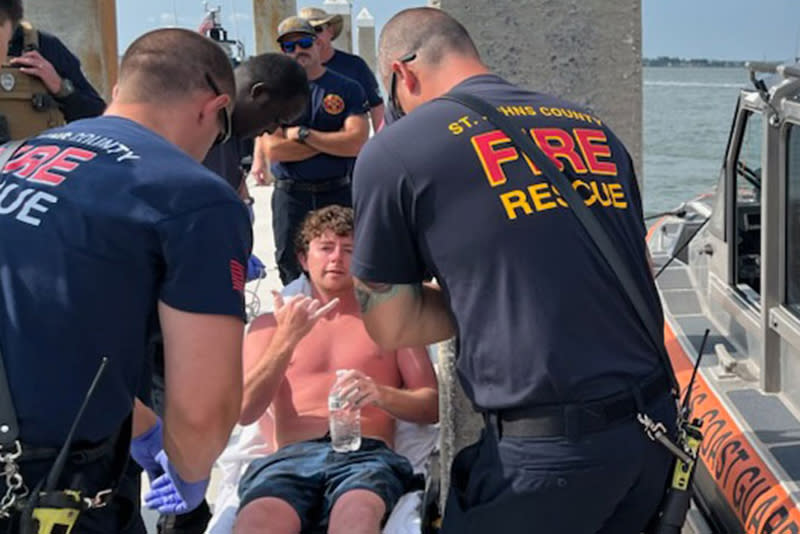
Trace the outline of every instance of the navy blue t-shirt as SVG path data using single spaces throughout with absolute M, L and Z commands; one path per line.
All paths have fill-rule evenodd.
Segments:
M 128 119 L 109 116 L 78 121 L 33 138 L 8 162 L 0 179 L 0 344 L 24 443 L 60 447 L 103 356 L 110 360 L 75 436 L 77 441 L 96 441 L 113 434 L 130 411 L 141 377 L 158 300 L 185 312 L 243 316 L 243 285 L 252 236 L 247 210 L 230 186 L 157 134 Z
M 363 114 L 369 110 L 364 92 L 358 83 L 327 68 L 321 77 L 310 81 L 310 102 L 304 114 L 293 126 L 304 125 L 312 129 L 327 132 L 341 130 L 348 116 Z M 309 182 L 330 180 L 351 175 L 355 157 L 342 157 L 321 153 L 305 160 L 294 162 L 276 162 L 271 165 L 273 176 L 277 179 L 289 179 Z
M 378 83 L 373 73 L 367 64 L 361 57 L 339 50 L 334 49 L 334 54 L 325 66 L 344 76 L 348 77 L 359 83 L 364 91 L 369 105 L 370 109 L 378 105 L 383 103 Z
M 211 170 L 222 178 L 237 191 L 241 185 L 243 177 L 242 158 L 243 151 L 242 146 L 243 141 L 236 136 L 232 136 L 229 140 L 221 144 L 216 144 L 210 149 L 202 163 L 207 168 Z
M 469 396 L 481 410 L 582 401 L 616 393 L 655 371 L 660 364 L 658 354 L 613 274 L 557 190 L 514 149 L 509 139 L 477 114 L 451 101 L 432 101 L 375 135 L 360 153 L 354 173 L 355 244 L 351 271 L 362 280 L 398 284 L 419 283 L 428 269 L 442 286 L 457 327 L 458 351 L 457 370 Z M 653 320 L 663 320 L 658 296 L 647 264 L 641 203 L 631 160 L 624 146 L 599 118 L 575 104 L 515 87 L 493 74 L 470 77 L 455 88 L 489 100 L 515 124 L 531 130 L 531 134 L 566 173 L 630 264 L 639 288 L 644 294 Z

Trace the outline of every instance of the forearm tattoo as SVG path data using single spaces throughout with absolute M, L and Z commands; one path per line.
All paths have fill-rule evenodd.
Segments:
M 365 314 L 377 305 L 392 298 L 405 291 L 409 291 L 416 297 L 421 293 L 421 289 L 418 285 L 399 284 L 377 283 L 358 281 L 355 285 L 355 292 L 360 308 L 361 313 Z

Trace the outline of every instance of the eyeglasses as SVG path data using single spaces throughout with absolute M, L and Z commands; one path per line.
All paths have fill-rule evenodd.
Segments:
M 396 73 L 392 71 L 390 86 L 389 105 L 388 113 L 393 122 L 394 121 L 398 120 L 406 114 L 397 98 L 396 90 L 397 78 Z M 398 61 L 405 63 L 411 62 L 417 58 L 416 52 L 411 52 L 401 57 Z
M 281 50 L 285 53 L 293 53 L 298 45 L 302 49 L 310 49 L 313 45 L 315 37 L 309 37 L 311 36 L 297 39 L 293 41 L 284 41 L 280 43 Z
M 219 117 L 221 125 L 221 129 L 214 142 L 216 144 L 221 144 L 226 142 L 230 139 L 232 131 L 232 119 L 226 107 L 222 107 L 219 111 Z M 222 94 L 212 77 L 207 73 L 205 73 L 205 78 L 212 90 L 217 96 L 221 96 Z
M 314 29 L 317 34 L 318 32 L 318 34 L 323 32 L 328 26 L 327 24 L 320 24 L 322 25 L 314 26 Z

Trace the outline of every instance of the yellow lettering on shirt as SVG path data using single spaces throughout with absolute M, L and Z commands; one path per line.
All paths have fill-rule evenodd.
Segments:
M 501 194 L 500 198 L 506 211 L 507 216 L 511 221 L 517 218 L 516 210 L 519 208 L 523 211 L 525 215 L 529 215 L 533 213 L 523 191 L 519 190 L 515 190 Z

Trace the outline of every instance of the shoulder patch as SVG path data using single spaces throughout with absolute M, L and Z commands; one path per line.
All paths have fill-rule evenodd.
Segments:
M 323 100 L 323 106 L 326 112 L 332 115 L 338 115 L 344 111 L 345 105 L 342 97 L 336 94 L 330 93 L 325 96 Z

